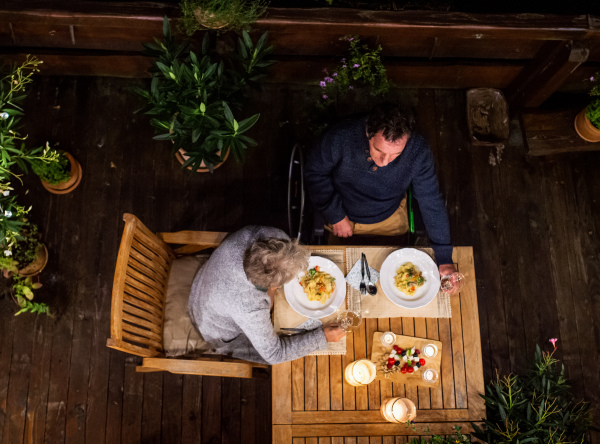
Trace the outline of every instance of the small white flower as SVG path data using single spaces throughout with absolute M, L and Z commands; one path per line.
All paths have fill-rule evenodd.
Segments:
M 9 114 L 5 112 L 1 113 L 0 114 L 0 118 L 3 120 L 7 120 L 9 118 Z
M 8 250 L 5 250 L 4 253 L 5 256 L 12 256 L 12 251 Z
M 10 191 L 8 190 L 4 191 L 1 193 L 5 196 L 8 196 L 10 193 Z
M 9 219 L 12 215 L 12 212 L 7 210 L 4 214 L 6 218 L 7 216 Z

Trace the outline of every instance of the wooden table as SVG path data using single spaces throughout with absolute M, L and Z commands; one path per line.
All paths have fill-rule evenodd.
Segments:
M 342 444 L 393 443 L 396 435 L 426 435 L 451 433 L 454 425 L 461 425 L 463 434 L 472 431 L 470 421 L 479 422 L 485 415 L 484 403 L 479 394 L 484 392 L 484 386 L 477 300 L 472 247 L 454 247 L 453 259 L 459 271 L 470 276 L 459 295 L 452 297 L 452 318 L 394 318 L 364 319 L 358 331 L 347 336 L 347 354 L 343 356 L 308 356 L 294 361 L 272 366 L 273 444 Z M 440 340 L 443 344 L 440 387 L 433 389 L 376 380 L 366 387 L 354 387 L 343 381 L 343 369 L 352 361 L 370 356 L 373 332 L 389 330 L 406 335 Z M 402 424 L 387 423 L 382 417 L 379 410 L 382 400 L 389 397 L 406 397 L 414 401 L 417 406 L 416 431 Z

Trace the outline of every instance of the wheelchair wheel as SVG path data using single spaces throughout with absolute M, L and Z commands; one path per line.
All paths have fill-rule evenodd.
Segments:
M 288 231 L 291 238 L 301 239 L 303 225 L 305 196 L 304 190 L 303 173 L 303 153 L 302 146 L 297 143 L 292 150 L 290 159 L 288 181 L 288 197 L 287 201 L 288 207 Z

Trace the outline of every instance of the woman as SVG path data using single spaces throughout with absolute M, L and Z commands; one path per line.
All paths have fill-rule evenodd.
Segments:
M 298 335 L 278 337 L 274 332 L 270 314 L 276 290 L 292 279 L 302 270 L 307 269 L 310 252 L 290 239 L 283 231 L 271 227 L 249 226 L 227 237 L 197 274 L 192 285 L 189 306 L 190 316 L 205 340 L 219 353 L 259 363 L 275 364 L 296 359 L 315 351 L 325 349 L 328 341 L 338 342 L 346 334 L 336 325 L 326 325 L 321 328 Z

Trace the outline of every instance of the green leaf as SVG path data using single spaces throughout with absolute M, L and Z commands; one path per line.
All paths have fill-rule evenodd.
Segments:
M 228 122 L 232 122 L 235 121 L 234 117 L 228 105 L 224 100 L 223 103 L 222 101 L 224 115 L 226 119 Z
M 169 20 L 167 16 L 164 16 L 163 21 L 163 34 L 166 40 L 171 40 L 171 30 Z
M 239 124 L 238 124 L 237 120 L 234 119 L 233 122 L 233 128 L 236 133 L 238 129 L 239 128 Z
M 238 132 L 240 133 L 244 133 L 249 129 L 254 126 L 260 117 L 260 114 L 256 114 L 244 120 L 242 120 L 239 124 L 239 128 Z
M 242 35 L 245 47 L 250 51 L 253 49 L 253 46 L 251 38 L 249 36 L 248 32 L 246 32 L 245 29 L 242 33 Z

